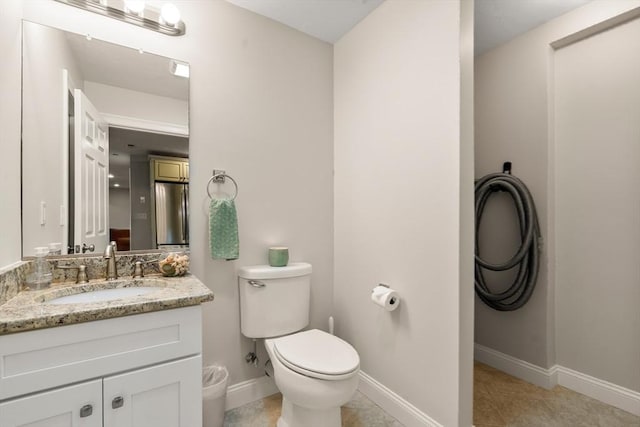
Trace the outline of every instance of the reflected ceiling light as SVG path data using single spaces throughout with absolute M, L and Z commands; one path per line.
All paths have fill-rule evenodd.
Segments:
M 180 62 L 175 60 L 171 60 L 170 63 L 170 72 L 175 75 L 180 77 L 189 78 L 189 64 Z
M 116 183 L 115 182 L 114 187 L 120 187 L 120 184 Z
M 180 12 L 177 7 L 171 4 L 164 4 L 162 12 L 159 10 L 147 5 L 144 0 L 55 0 L 55 1 L 113 18 L 135 25 L 156 31 L 166 35 L 177 36 L 183 35 L 186 31 L 186 27 L 184 23 L 180 18 Z M 164 11 L 166 7 L 167 12 Z
M 108 177 L 109 179 L 113 179 L 115 176 L 114 175 L 110 173 L 109 175 L 108 173 Z
M 162 21 L 169 25 L 174 26 L 179 22 L 180 22 L 181 14 L 178 8 L 174 4 L 168 3 L 162 6 L 160 15 Z

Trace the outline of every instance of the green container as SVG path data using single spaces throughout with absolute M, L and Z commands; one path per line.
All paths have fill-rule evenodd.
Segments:
M 269 265 L 273 267 L 283 267 L 287 265 L 289 260 L 289 252 L 287 247 L 270 247 L 269 250 Z

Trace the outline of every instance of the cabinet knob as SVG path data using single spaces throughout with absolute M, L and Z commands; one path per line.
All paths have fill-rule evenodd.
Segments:
M 112 401 L 112 409 L 116 409 L 122 407 L 124 404 L 124 398 L 121 396 L 117 396 L 119 397 L 115 397 Z
M 92 405 L 88 404 L 87 404 L 80 409 L 80 417 L 83 418 L 92 415 L 93 409 Z

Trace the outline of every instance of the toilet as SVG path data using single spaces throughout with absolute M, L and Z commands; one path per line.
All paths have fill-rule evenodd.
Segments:
M 359 355 L 351 345 L 338 337 L 317 329 L 302 331 L 309 323 L 310 281 L 312 266 L 307 263 L 292 263 L 285 267 L 255 266 L 243 267 L 238 270 L 240 299 L 241 333 L 248 338 L 265 338 L 264 343 L 274 369 L 275 382 L 283 396 L 282 413 L 277 423 L 277 427 L 341 427 L 340 407 L 351 399 L 357 388 L 360 363 Z

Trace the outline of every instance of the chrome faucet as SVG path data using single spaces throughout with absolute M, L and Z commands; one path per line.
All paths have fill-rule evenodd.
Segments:
M 115 241 L 112 241 L 106 246 L 103 258 L 106 260 L 105 276 L 107 280 L 113 280 L 118 279 L 116 258 L 117 248 Z

